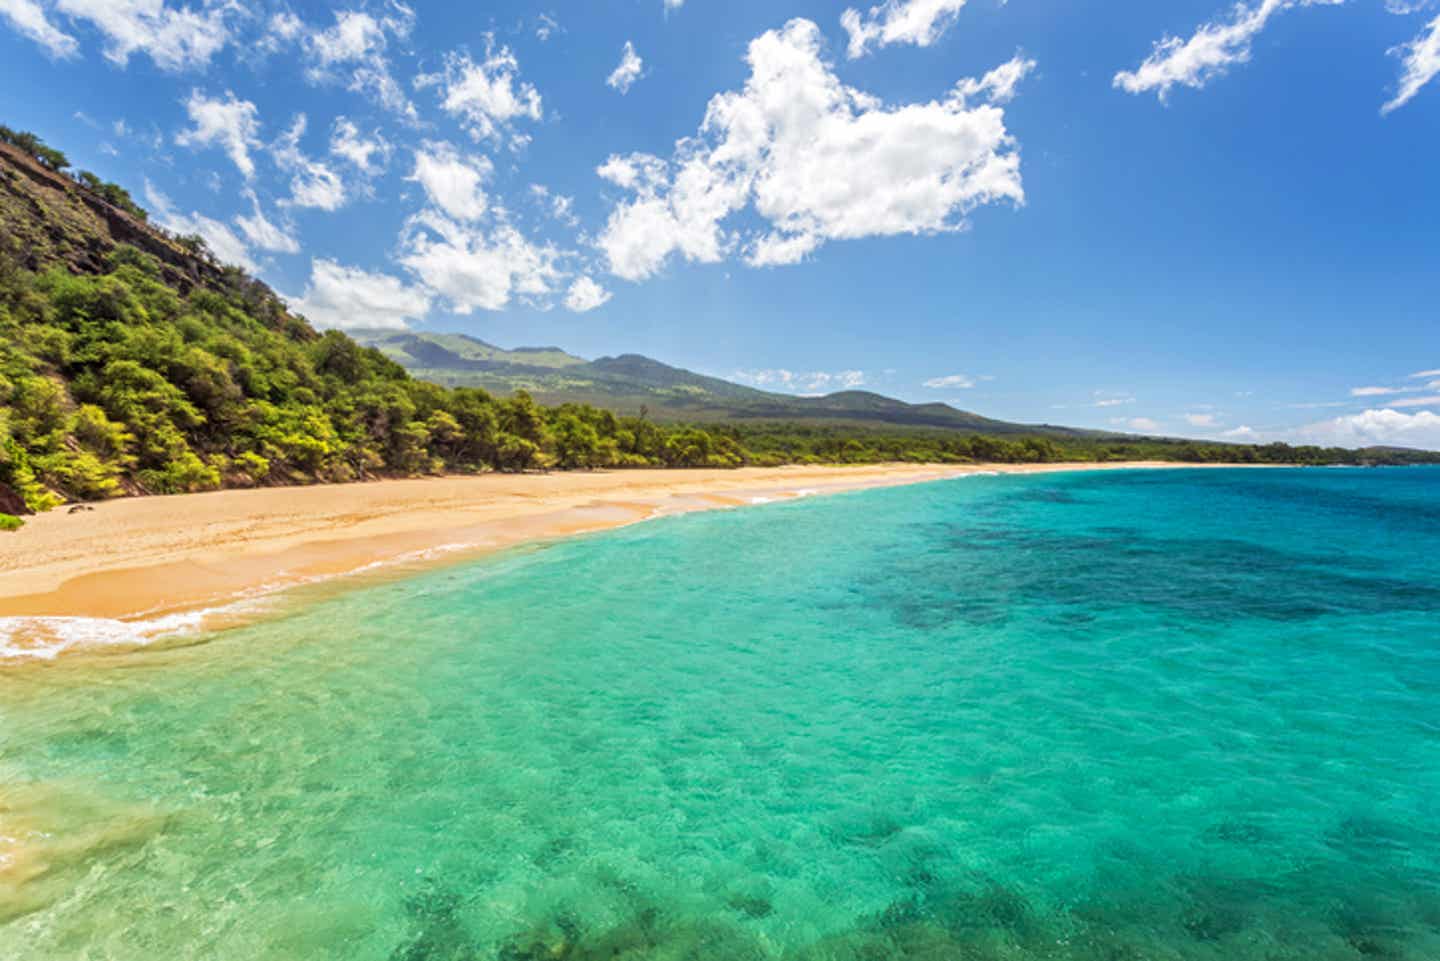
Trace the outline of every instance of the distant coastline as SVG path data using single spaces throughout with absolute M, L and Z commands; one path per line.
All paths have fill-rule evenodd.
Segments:
M 614 528 L 661 516 L 876 487 L 904 485 L 979 474 L 1029 474 L 1079 470 L 1178 469 L 1253 465 L 1179 465 L 1165 461 L 1020 465 L 913 465 L 575 472 L 547 474 L 464 476 L 294 488 L 249 490 L 117 500 L 76 516 L 57 511 L 34 518 L 25 529 L 0 541 L 0 659 L 97 643 L 122 642 L 184 626 L 222 626 L 254 616 L 240 602 L 262 599 L 294 587 L 354 574 L 404 570 L 459 560 L 519 544 Z

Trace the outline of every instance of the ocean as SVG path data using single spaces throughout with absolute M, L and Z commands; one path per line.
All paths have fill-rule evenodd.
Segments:
M 1440 469 L 1165 471 L 967 478 L 670 518 L 313 597 L 248 626 L 152 648 L 0 666 L 0 957 L 8 961 L 346 959 L 413 961 L 648 959 L 1062 959 L 1066 961 L 1344 961 L 1440 958 Z

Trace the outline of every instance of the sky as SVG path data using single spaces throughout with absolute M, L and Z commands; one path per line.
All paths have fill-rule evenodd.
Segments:
M 772 390 L 808 394 L 860 387 L 913 401 L 940 401 L 1002 419 L 1208 438 L 1355 445 L 1440 446 L 1440 0 L 886 0 L 880 4 L 786 0 L 588 0 L 423 5 L 150 0 L 0 0 L 0 123 L 36 132 L 80 167 L 127 186 L 162 225 L 203 235 L 222 259 L 247 267 L 317 325 L 462 331 L 505 347 L 553 344 L 588 357 L 630 352 Z

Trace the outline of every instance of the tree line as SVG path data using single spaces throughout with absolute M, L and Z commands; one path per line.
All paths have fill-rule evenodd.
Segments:
M 399 365 L 337 331 L 319 333 L 287 311 L 267 287 L 232 269 L 222 274 L 218 289 L 196 288 L 185 296 L 162 281 L 159 262 L 131 246 L 114 250 L 103 275 L 73 275 L 59 267 L 37 274 L 0 252 L 0 482 L 33 510 L 126 494 L 180 493 L 231 487 L 346 481 L 433 473 L 642 466 L 731 467 L 746 463 L 745 453 L 731 437 L 688 426 L 660 424 L 583 405 L 540 406 L 524 393 L 502 399 L 476 388 L 451 389 L 413 379 Z
M 46 144 L 38 135 L 27 131 L 18 131 L 0 124 L 0 141 L 16 148 L 34 159 L 42 166 L 54 172 L 68 174 L 77 182 L 112 205 L 125 211 L 143 222 L 148 222 L 148 211 L 135 202 L 127 190 L 119 185 L 105 180 L 88 170 L 72 171 L 69 159 L 63 152 Z
M 14 238 L 0 237 L 0 531 L 19 526 L 13 514 L 123 495 L 182 493 L 236 487 L 355 481 L 378 477 L 464 472 L 643 467 L 729 467 L 801 463 L 854 464 L 900 461 L 948 463 L 1137 460 L 1303 464 L 1436 462 L 1440 455 L 1392 450 L 1353 451 L 1275 444 L 1256 446 L 1096 436 L 997 437 L 931 429 L 783 422 L 691 425 L 653 422 L 643 409 L 633 417 L 583 404 L 540 405 L 524 392 L 501 398 L 477 388 L 449 388 L 414 379 L 398 364 L 338 331 L 317 332 L 262 283 L 237 267 L 216 264 L 202 240 L 159 232 L 217 267 L 202 283 L 185 292 L 165 282 L 160 260 L 130 245 L 114 247 L 102 273 L 77 275 L 58 265 L 41 272 L 27 268 Z M 69 170 L 68 158 L 33 135 L 0 126 L 0 138 L 56 173 Z M 146 215 L 122 188 L 81 170 L 75 183 L 144 220 Z

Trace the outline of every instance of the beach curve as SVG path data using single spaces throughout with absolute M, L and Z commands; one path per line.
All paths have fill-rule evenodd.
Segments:
M 667 515 L 772 502 L 802 496 L 917 483 L 978 474 L 1177 467 L 1170 463 L 1129 462 L 1096 464 L 976 465 L 902 464 L 723 469 L 603 471 L 513 475 L 466 475 L 115 500 L 74 515 L 59 510 L 30 519 L 25 528 L 0 540 L 0 660 L 52 658 L 67 650 L 142 647 L 160 637 L 245 623 L 264 612 L 267 600 L 295 587 L 344 577 L 460 560 L 524 543 L 601 531 Z

